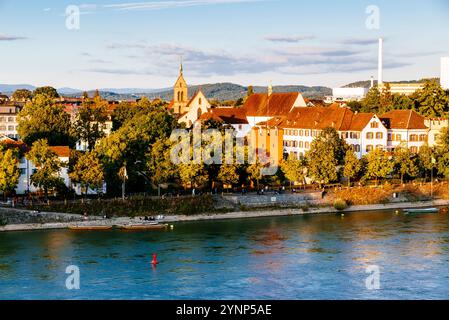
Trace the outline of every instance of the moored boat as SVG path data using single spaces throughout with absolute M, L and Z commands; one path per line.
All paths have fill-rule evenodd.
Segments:
M 166 224 L 140 224 L 138 225 L 128 225 L 120 226 L 119 228 L 122 230 L 162 230 L 167 228 L 169 226 Z
M 404 212 L 406 214 L 413 214 L 430 213 L 438 213 L 439 211 L 439 209 L 437 208 L 418 208 L 414 209 L 405 209 Z
M 106 230 L 110 230 L 114 227 L 110 226 L 68 226 L 68 229 L 72 230 L 81 231 L 95 231 Z

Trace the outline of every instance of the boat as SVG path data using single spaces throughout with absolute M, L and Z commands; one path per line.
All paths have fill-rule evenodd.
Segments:
M 438 213 L 439 211 L 439 209 L 437 208 L 419 208 L 415 209 L 405 209 L 404 212 L 406 214 L 413 214 L 430 213 Z
M 155 223 L 157 224 L 149 224 L 129 225 L 125 225 L 118 227 L 122 230 L 160 230 L 167 229 L 168 225 L 169 224 L 159 224 Z
M 95 231 L 106 230 L 110 230 L 114 227 L 110 226 L 81 226 L 77 225 L 79 226 L 68 226 L 68 229 L 72 230 L 81 231 Z

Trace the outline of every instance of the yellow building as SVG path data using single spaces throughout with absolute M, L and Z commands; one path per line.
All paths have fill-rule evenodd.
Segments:
M 181 62 L 180 70 L 180 74 L 174 86 L 173 105 L 172 104 L 174 114 L 182 114 L 188 111 L 187 106 L 189 101 L 188 96 L 188 87 L 186 82 L 183 76 L 183 67 Z

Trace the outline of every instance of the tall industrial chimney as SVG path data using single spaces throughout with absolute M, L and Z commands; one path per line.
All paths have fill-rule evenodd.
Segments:
M 380 88 L 383 84 L 383 39 L 381 38 L 379 38 L 379 44 L 378 63 L 378 87 Z

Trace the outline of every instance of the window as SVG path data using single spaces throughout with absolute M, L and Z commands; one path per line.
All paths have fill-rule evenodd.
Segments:
M 297 145 L 297 141 L 293 141 L 293 147 L 295 147 L 296 149 Z
M 8 122 L 14 122 L 14 118 L 12 117 L 8 117 Z
M 410 146 L 410 152 L 413 153 L 417 153 L 418 152 L 418 148 L 416 146 L 412 146 L 411 148 Z
M 303 136 L 303 134 L 304 134 L 302 129 L 300 130 L 299 131 L 299 136 Z
M 308 137 L 309 135 L 309 130 L 305 130 L 305 136 Z
M 20 168 L 20 175 L 25 175 L 26 173 L 26 169 L 24 168 Z
M 427 135 L 426 134 L 423 134 L 419 135 L 419 141 L 427 141 Z
M 373 146 L 371 145 L 367 145 L 366 148 L 366 152 L 371 152 L 373 150 Z
M 410 137 L 410 141 L 418 141 L 418 135 L 414 134 L 411 134 Z
M 0 126 L 0 131 L 6 131 L 6 126 L 2 125 L 4 126 Z
M 377 145 L 376 144 L 376 149 L 382 150 L 383 149 L 383 145 L 379 145 L 381 144 Z
M 202 103 L 202 99 L 200 97 L 198 101 L 199 105 L 203 104 Z
M 371 122 L 371 128 L 378 128 L 379 125 L 378 122 Z
M 5 120 L 5 118 L 4 117 L 0 117 L 0 122 L 4 122 Z
M 304 144 L 303 145 L 303 141 L 299 141 L 299 148 L 303 148 Z
M 376 139 L 383 139 L 383 133 L 381 132 L 377 132 L 376 135 Z
M 390 134 L 389 133 L 387 137 L 388 141 L 392 141 L 392 135 Z
M 353 146 L 354 151 L 356 152 L 360 152 L 360 146 L 361 145 L 357 144 Z
M 298 130 L 294 130 L 294 135 L 297 136 L 298 134 Z
M 374 135 L 373 132 L 367 132 L 366 134 L 366 138 L 369 139 L 373 139 Z
M 394 139 L 392 140 L 395 141 L 402 141 L 402 137 L 401 134 L 396 134 Z
M 305 148 L 308 149 L 310 144 L 308 143 L 310 142 L 305 142 Z
M 8 131 L 14 131 L 14 126 L 8 126 Z

